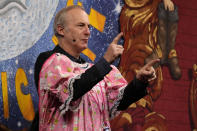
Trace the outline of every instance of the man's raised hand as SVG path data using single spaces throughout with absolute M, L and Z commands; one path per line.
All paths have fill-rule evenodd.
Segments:
M 123 34 L 122 32 L 120 33 L 114 38 L 112 42 L 109 46 L 107 50 L 104 55 L 105 60 L 110 63 L 111 63 L 123 53 L 124 49 L 122 45 L 118 45 L 118 41 L 119 41 Z

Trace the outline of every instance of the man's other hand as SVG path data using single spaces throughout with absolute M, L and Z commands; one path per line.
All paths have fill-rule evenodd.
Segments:
M 160 59 L 154 59 L 156 60 L 152 60 L 150 61 L 140 69 L 137 73 L 136 78 L 145 82 L 151 81 L 155 79 L 156 77 L 155 69 L 153 67 L 155 64 L 160 62 Z

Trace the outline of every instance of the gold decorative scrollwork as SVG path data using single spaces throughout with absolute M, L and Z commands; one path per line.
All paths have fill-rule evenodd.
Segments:
M 192 125 L 193 125 L 193 130 L 197 130 L 197 64 L 194 64 L 193 67 L 192 77 L 192 81 L 190 89 L 189 100 L 190 113 Z

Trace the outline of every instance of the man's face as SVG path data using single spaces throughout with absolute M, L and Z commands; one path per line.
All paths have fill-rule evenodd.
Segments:
M 88 16 L 86 12 L 80 9 L 76 8 L 69 11 L 66 18 L 65 29 L 64 40 L 65 40 L 70 44 L 72 48 L 76 49 L 77 52 L 80 52 L 87 48 L 88 44 L 88 40 L 90 35 L 89 25 L 90 27 Z

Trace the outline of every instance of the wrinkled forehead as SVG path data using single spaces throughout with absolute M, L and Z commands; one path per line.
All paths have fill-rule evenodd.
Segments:
M 66 14 L 66 22 L 65 20 L 66 24 L 74 23 L 76 23 L 80 22 L 89 24 L 89 20 L 88 15 L 85 11 L 79 8 L 73 8 L 75 9 L 69 10 Z

